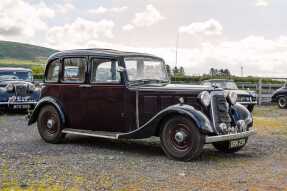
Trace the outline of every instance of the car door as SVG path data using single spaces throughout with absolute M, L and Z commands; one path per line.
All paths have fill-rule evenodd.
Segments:
M 106 59 L 90 58 L 90 87 L 87 87 L 85 91 L 85 99 L 87 107 L 86 106 L 87 110 L 85 118 L 85 123 L 90 124 L 86 126 L 89 130 L 102 131 L 125 132 L 126 131 L 124 123 L 125 123 L 124 105 L 125 87 L 121 78 L 121 73 L 117 71 L 118 61 L 110 59 Z
M 60 90 L 61 98 L 61 102 L 63 105 L 64 111 L 66 115 L 66 120 L 69 128 L 77 128 L 81 129 L 83 126 L 83 121 L 85 109 L 85 102 L 82 95 L 82 92 L 85 87 L 86 83 L 87 57 L 71 57 L 67 58 L 62 58 L 62 74 Z

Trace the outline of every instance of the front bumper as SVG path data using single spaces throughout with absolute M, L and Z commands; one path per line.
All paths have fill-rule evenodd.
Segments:
M 15 109 L 28 109 L 32 107 L 36 106 L 37 102 L 35 101 L 25 101 L 21 102 L 0 102 L 0 107 L 3 107 Z
M 228 141 L 233 140 L 246 138 L 256 133 L 256 130 L 253 128 L 249 129 L 248 131 L 237 133 L 223 135 L 213 136 L 206 136 L 205 141 L 205 143 L 212 143 L 217 142 Z
M 240 102 L 236 102 L 242 105 L 256 105 L 257 103 L 257 101 L 246 102 L 242 102 L 238 101 Z

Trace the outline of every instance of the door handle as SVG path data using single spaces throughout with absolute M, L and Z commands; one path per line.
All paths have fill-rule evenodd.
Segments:
M 83 84 L 78 87 L 82 88 L 91 88 L 92 86 L 87 84 Z

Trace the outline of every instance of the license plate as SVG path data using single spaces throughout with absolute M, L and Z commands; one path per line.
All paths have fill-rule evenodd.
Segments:
M 236 140 L 230 141 L 229 148 L 236 148 L 242 146 L 246 143 L 246 140 L 244 139 L 239 139 L 241 140 Z
M 30 105 L 15 105 L 14 104 L 13 109 L 29 109 L 30 107 Z

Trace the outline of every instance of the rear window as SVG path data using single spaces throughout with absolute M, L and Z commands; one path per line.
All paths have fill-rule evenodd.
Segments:
M 84 58 L 67 58 L 65 59 L 64 60 L 64 74 L 63 81 L 66 82 L 77 83 L 81 83 L 85 81 L 86 62 L 86 59 Z
M 56 60 L 51 63 L 50 64 L 47 72 L 46 81 L 49 82 L 58 82 L 59 78 L 59 72 L 60 64 L 59 60 Z

